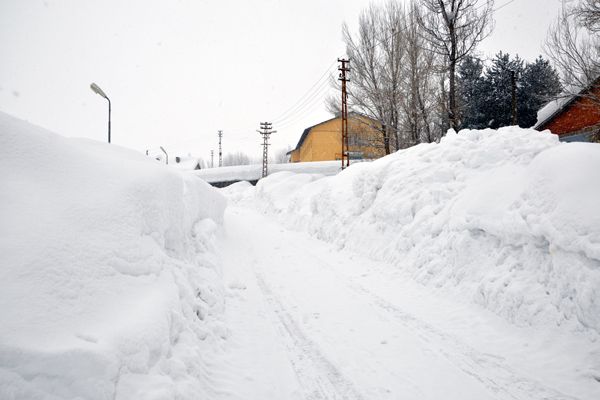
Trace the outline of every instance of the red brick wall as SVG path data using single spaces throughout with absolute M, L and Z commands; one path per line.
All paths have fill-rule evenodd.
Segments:
M 600 105 L 588 98 L 582 98 L 575 101 L 560 114 L 541 128 L 548 129 L 554 134 L 563 135 L 578 132 L 595 125 L 600 124 Z M 595 91 L 600 95 L 600 90 Z

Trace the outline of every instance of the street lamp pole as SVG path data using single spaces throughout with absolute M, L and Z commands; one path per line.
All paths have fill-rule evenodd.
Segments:
M 90 87 L 93 91 L 108 101 L 108 142 L 110 145 L 111 141 L 111 102 L 109 98 L 103 91 L 99 86 L 94 83 L 93 82 L 90 86 Z
M 111 102 L 109 98 L 107 96 L 106 98 L 108 101 L 108 110 L 109 108 L 108 117 L 108 142 L 110 145 L 111 141 Z

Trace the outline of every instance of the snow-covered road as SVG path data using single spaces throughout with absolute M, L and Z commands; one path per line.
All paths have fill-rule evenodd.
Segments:
M 290 231 L 252 210 L 230 206 L 225 215 L 225 235 L 221 249 L 225 281 L 228 288 L 225 323 L 231 329 L 225 363 L 229 366 L 220 378 L 222 385 L 221 398 L 270 399 L 594 399 L 600 392 L 600 383 L 593 378 L 594 351 L 575 337 L 515 326 L 478 307 L 457 301 L 410 281 L 393 268 L 346 251 L 341 251 L 304 233 Z

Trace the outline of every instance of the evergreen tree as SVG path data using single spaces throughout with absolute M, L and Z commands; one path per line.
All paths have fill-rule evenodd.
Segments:
M 484 84 L 486 92 L 485 101 L 489 127 L 496 129 L 503 126 L 507 126 L 512 124 L 512 72 L 518 77 L 522 76 L 523 68 L 523 62 L 518 56 L 511 60 L 510 55 L 500 52 L 495 56 L 489 68 L 487 68 L 484 80 Z
M 484 111 L 485 103 L 484 97 L 485 93 L 483 78 L 484 65 L 482 60 L 474 56 L 467 56 L 459 65 L 457 73 L 458 105 L 460 112 L 460 129 L 478 129 L 485 128 L 487 123 Z
M 520 79 L 521 83 L 519 91 L 518 104 L 518 118 L 519 126 L 524 127 L 532 127 L 537 122 L 537 111 L 541 108 L 548 102 L 560 94 L 562 89 L 558 72 L 550 65 L 549 61 L 544 59 L 540 56 L 532 63 L 527 64 Z
M 556 70 L 550 65 L 549 61 L 539 57 L 532 63 L 525 64 L 518 56 L 513 59 L 510 55 L 500 52 L 495 57 L 485 69 L 482 59 L 467 56 L 459 66 L 457 77 L 460 110 L 461 128 L 480 129 L 488 127 L 496 129 L 500 127 L 512 125 L 512 74 L 514 70 L 517 86 L 517 119 L 519 126 L 529 128 L 537 122 L 537 111 L 562 92 L 559 76 Z

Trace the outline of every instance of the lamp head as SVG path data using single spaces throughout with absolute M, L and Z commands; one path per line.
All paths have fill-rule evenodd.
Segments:
M 91 83 L 90 87 L 94 92 L 103 97 L 107 99 L 109 98 L 107 96 L 100 87 L 94 83 Z

